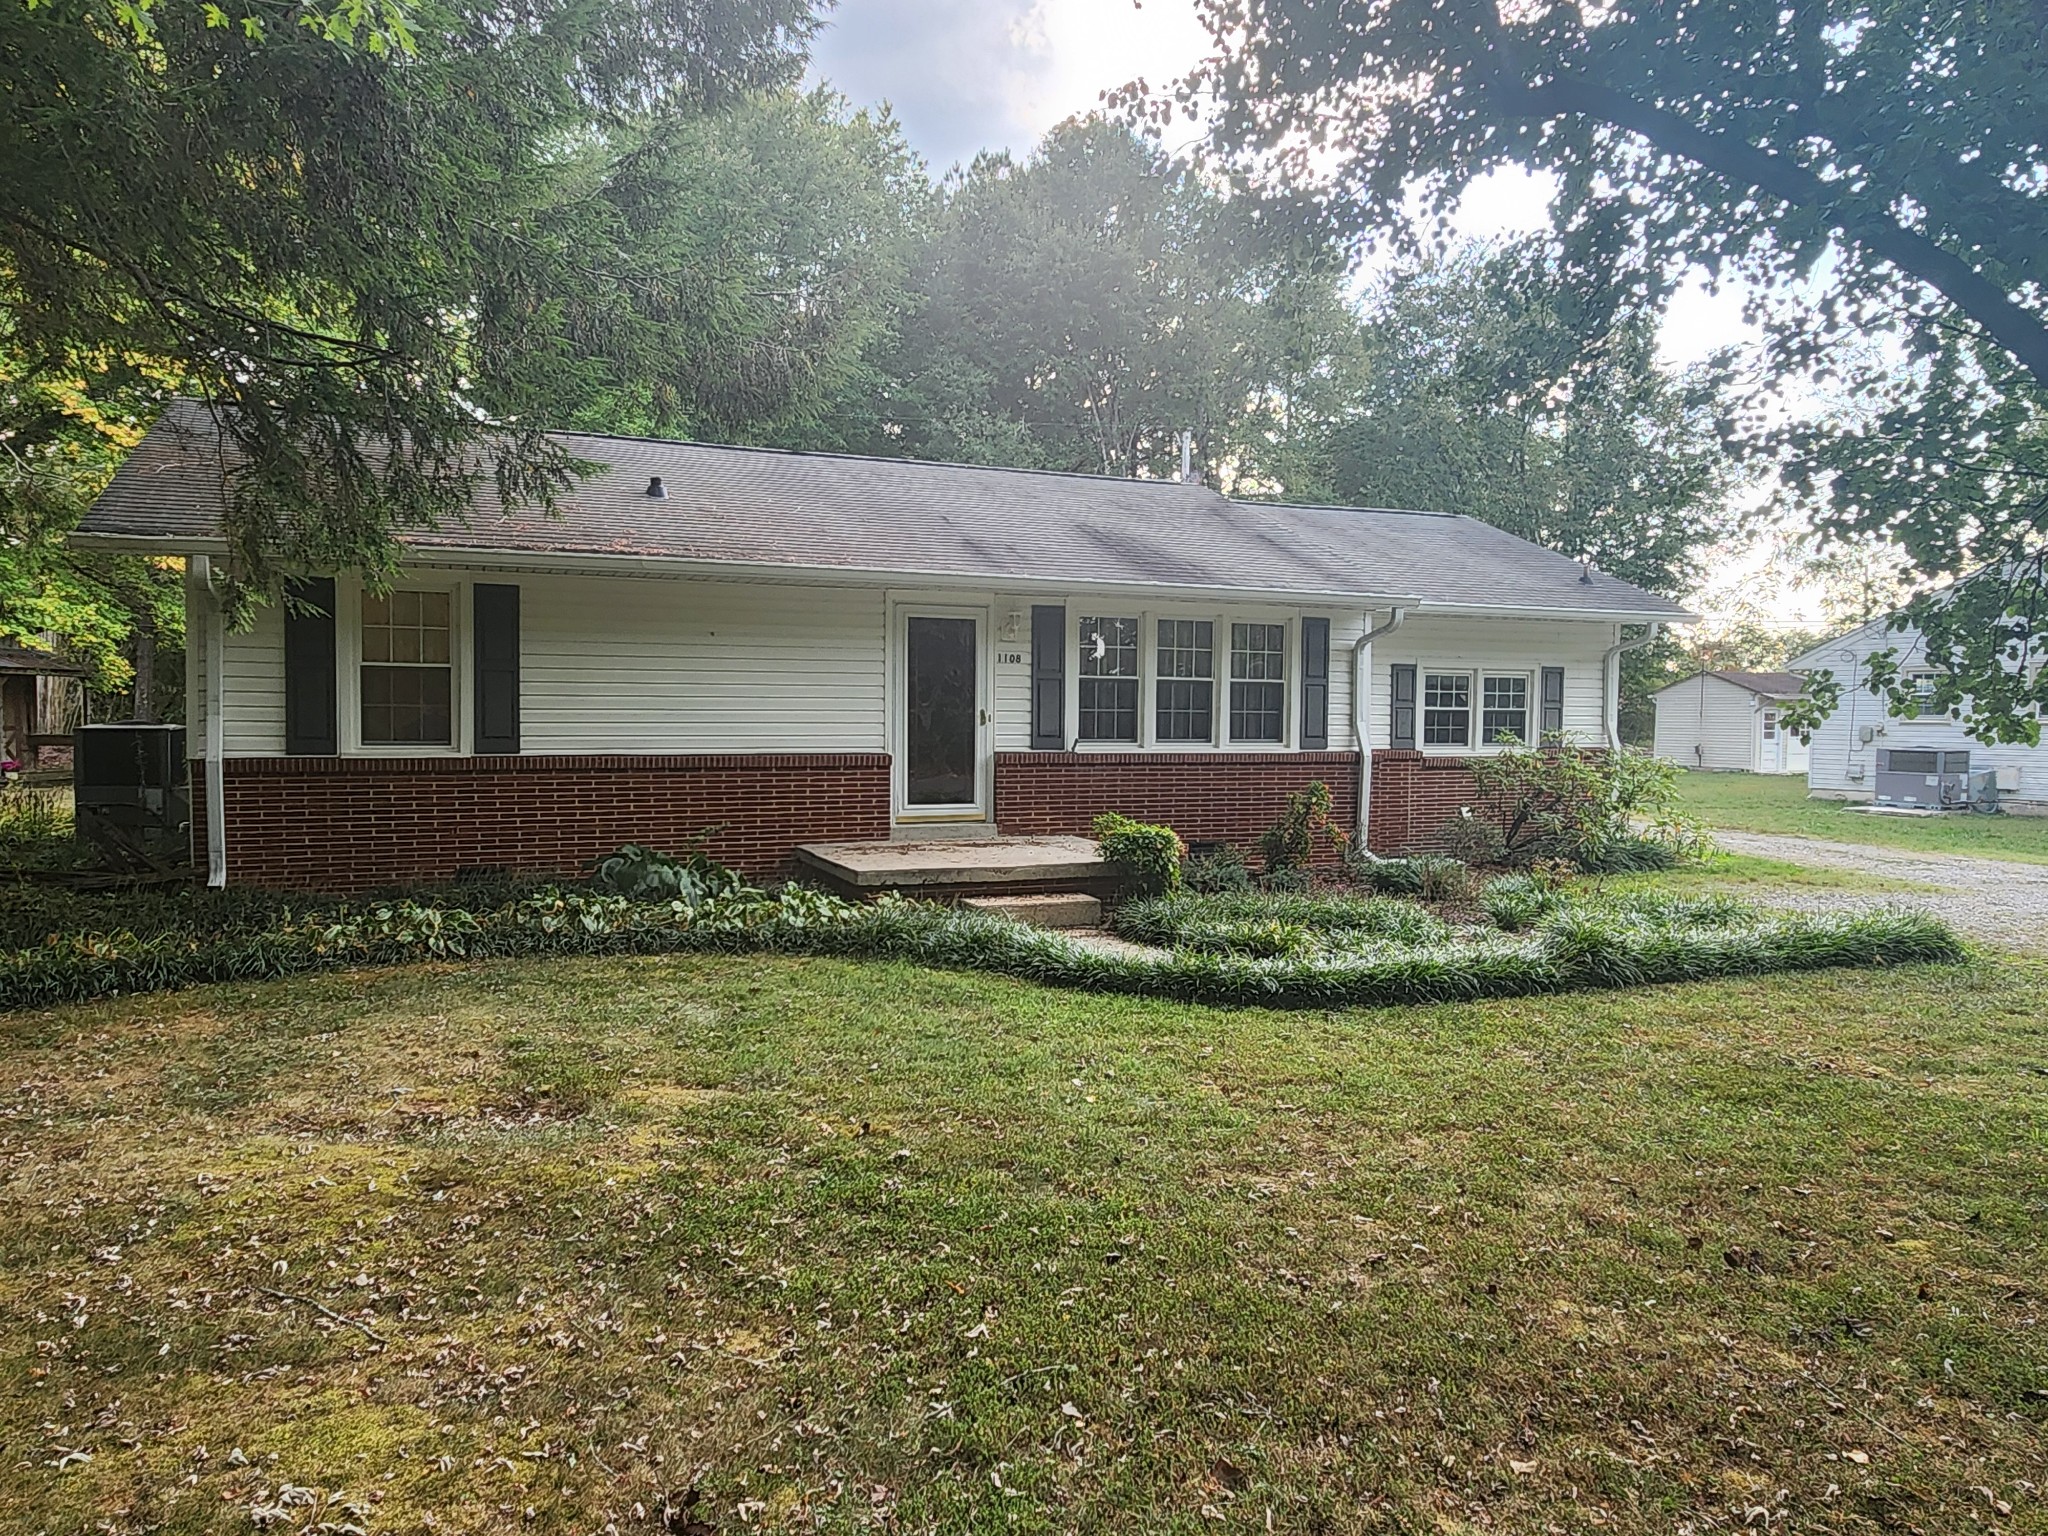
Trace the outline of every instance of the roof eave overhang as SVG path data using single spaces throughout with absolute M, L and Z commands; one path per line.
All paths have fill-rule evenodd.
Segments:
M 994 589 L 1005 592 L 1054 594 L 1077 591 L 1130 592 L 1148 591 L 1209 598 L 1296 603 L 1314 601 L 1374 608 L 1423 607 L 1423 599 L 1412 594 L 1174 583 L 1134 579 L 998 574 L 956 571 L 685 559 L 648 554 L 578 551 L 507 550 L 411 544 L 405 556 L 409 564 L 545 574 L 683 577 L 827 585 L 866 585 L 933 590 Z M 98 551 L 174 555 L 227 554 L 226 542 L 217 537 L 140 535 L 81 532 L 70 536 L 73 547 Z
M 1696 622 L 1699 616 L 1687 610 L 1675 609 L 1653 611 L 1531 604 L 1463 604 L 1429 601 L 1422 604 L 1423 611 L 1432 615 L 1463 615 L 1475 617 L 1566 619 L 1629 624 L 1678 624 Z

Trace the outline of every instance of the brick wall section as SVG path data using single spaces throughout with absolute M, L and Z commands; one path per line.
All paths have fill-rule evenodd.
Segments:
M 1131 753 L 1005 752 L 995 755 L 996 820 L 1005 835 L 1090 834 L 1093 818 L 1107 810 L 1172 825 L 1188 842 L 1227 842 L 1249 852 L 1258 836 L 1278 820 L 1287 797 L 1320 779 L 1331 788 L 1335 824 L 1348 829 L 1356 823 L 1358 756 L 1355 752 L 1283 752 Z
M 1438 847 L 1437 833 L 1445 821 L 1465 806 L 1477 804 L 1478 794 L 1467 759 L 1430 756 L 1411 750 L 1385 750 L 1374 752 L 1369 846 L 1372 852 L 1388 856 L 1433 851 Z
M 229 759 L 224 772 L 229 878 L 235 884 L 342 891 L 442 879 L 469 867 L 564 873 L 627 842 L 677 849 L 692 833 L 723 823 L 709 845 L 712 855 L 757 878 L 793 874 L 792 849 L 802 842 L 886 838 L 890 831 L 890 761 L 886 753 L 826 754 L 524 756 L 420 759 L 288 758 Z M 195 862 L 205 867 L 203 763 L 192 763 Z

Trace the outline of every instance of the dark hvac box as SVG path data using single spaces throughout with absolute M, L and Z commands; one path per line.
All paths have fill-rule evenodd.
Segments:
M 181 865 L 189 861 L 191 810 L 184 726 L 162 724 L 114 723 L 81 726 L 74 735 L 74 799 L 79 835 L 108 850 L 134 849 L 165 865 Z

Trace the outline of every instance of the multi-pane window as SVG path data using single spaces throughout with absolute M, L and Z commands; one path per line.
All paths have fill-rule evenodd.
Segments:
M 1935 702 L 1935 690 L 1940 676 L 1935 670 L 1910 670 L 1905 676 L 1910 689 L 1910 698 L 1915 717 L 1934 717 L 1938 712 Z
M 1762 712 L 1762 737 L 1764 741 L 1771 742 L 1777 739 L 1778 716 L 1776 711 L 1768 709 Z
M 1213 664 L 1214 624 L 1209 620 L 1160 619 L 1157 626 L 1156 737 L 1163 742 L 1207 742 L 1214 738 Z
M 1093 741 L 1137 742 L 1139 735 L 1139 621 L 1134 618 L 1081 618 L 1078 625 L 1078 738 Z
M 1470 746 L 1472 677 L 1467 673 L 1425 673 L 1423 679 L 1422 738 L 1425 745 Z
M 1486 676 L 1482 684 L 1482 744 L 1492 744 L 1507 740 L 1522 743 L 1528 742 L 1529 680 L 1526 675 Z
M 396 591 L 380 596 L 365 593 L 362 602 L 360 685 L 362 742 L 366 745 L 451 745 L 453 741 L 453 682 L 451 636 L 451 596 L 445 592 Z
M 1242 742 L 1280 742 L 1284 731 L 1286 629 L 1284 624 L 1232 623 L 1231 628 L 1230 739 Z

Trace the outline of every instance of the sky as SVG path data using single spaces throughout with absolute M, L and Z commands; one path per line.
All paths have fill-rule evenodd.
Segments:
M 827 81 L 856 104 L 890 103 L 913 147 L 936 175 L 988 148 L 1025 154 L 1047 130 L 1068 117 L 1097 109 L 1103 93 L 1139 78 L 1159 87 L 1182 75 L 1211 49 L 1193 0 L 839 0 L 814 43 L 812 78 Z M 1747 335 L 1738 291 L 1711 295 L 1694 283 L 1673 297 L 1661 337 L 1664 360 L 1680 367 Z M 1457 224 L 1460 234 L 1484 240 L 1539 228 L 1546 222 L 1546 187 L 1532 177 L 1497 174 L 1469 190 Z M 1754 552 L 1745 562 L 1719 562 L 1709 587 L 1754 586 L 1759 572 Z M 1814 594 L 1793 591 L 1767 602 L 1782 623 L 1803 620 Z

